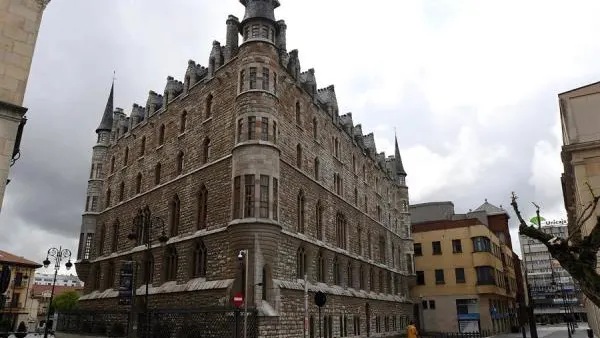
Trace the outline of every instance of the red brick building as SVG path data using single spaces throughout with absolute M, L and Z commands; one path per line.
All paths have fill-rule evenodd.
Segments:
M 397 143 L 394 157 L 377 152 L 373 133 L 363 134 L 361 125 L 354 125 L 351 113 L 339 115 L 334 86 L 318 89 L 313 68 L 302 73 L 297 50 L 287 51 L 285 21 L 275 21 L 274 10 L 280 5 L 278 0 L 241 0 L 247 11 L 242 21 L 231 15 L 227 20 L 227 44 L 213 43 L 207 68 L 190 60 L 183 83 L 168 76 L 163 96 L 151 91 L 145 106 L 134 104 L 129 117 L 119 108 L 113 110 L 113 89 L 97 132 L 98 140 L 93 151 L 86 207 L 82 223 L 77 271 L 86 286 L 80 305 L 88 309 L 117 309 L 118 276 L 122 260 L 138 261 L 137 295 L 145 293 L 145 277 L 150 275 L 149 306 L 154 309 L 230 305 L 233 294 L 243 290 L 245 277 L 237 257 L 240 250 L 249 251 L 247 302 L 259 313 L 260 335 L 274 337 L 304 337 L 304 285 L 308 282 L 309 298 L 307 336 L 318 334 L 317 308 L 311 301 L 316 290 L 329 295 L 322 314 L 326 337 L 373 334 L 392 335 L 403 330 L 413 311 L 407 287 L 414 276 L 406 178 Z M 134 217 L 151 220 L 158 216 L 165 224 L 166 243 L 160 245 L 161 226 L 148 231 Z M 144 259 L 147 236 L 152 245 L 151 254 Z

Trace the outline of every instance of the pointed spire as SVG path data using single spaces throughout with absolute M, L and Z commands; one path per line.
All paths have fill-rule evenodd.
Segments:
M 110 92 L 108 99 L 102 119 L 99 126 L 96 130 L 96 133 L 103 131 L 110 131 L 112 130 L 114 106 L 114 77 L 113 80 Z
M 396 133 L 395 134 L 395 172 L 396 176 L 405 176 L 407 175 L 404 169 L 402 161 L 400 154 L 397 138 Z

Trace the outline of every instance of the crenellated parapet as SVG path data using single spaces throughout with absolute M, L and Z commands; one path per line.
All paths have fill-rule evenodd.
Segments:
M 183 92 L 184 86 L 182 82 L 174 79 L 174 77 L 170 76 L 167 77 L 167 82 L 164 90 L 163 101 L 163 107 L 166 107 L 170 101 L 171 101 L 178 96 Z
M 331 85 L 325 88 L 318 89 L 317 93 L 318 97 L 318 101 L 321 106 L 326 110 L 331 117 L 337 118 L 338 111 L 338 105 L 334 85 Z
M 131 129 L 140 123 L 144 120 L 146 115 L 146 111 L 144 107 L 141 106 L 136 103 L 134 103 L 132 109 L 130 117 L 131 117 Z
M 194 60 L 189 60 L 188 65 L 185 76 L 184 83 L 184 92 L 186 92 L 193 86 L 207 77 L 208 73 L 208 68 L 196 63 Z
M 162 108 L 163 102 L 163 96 L 151 90 L 150 89 L 146 105 L 146 118 L 147 118 Z
M 299 58 L 299 53 L 297 49 L 295 49 L 289 52 L 289 59 L 287 63 L 286 68 L 290 75 L 297 81 L 300 79 L 301 68 Z
M 377 152 L 373 133 L 369 133 L 369 134 L 363 136 L 363 141 L 366 151 L 367 155 L 374 159 Z
M 223 49 L 219 41 L 215 40 L 213 43 L 212 49 L 210 54 L 209 61 L 208 73 L 210 77 L 214 76 L 216 70 L 221 67 L 224 63 Z
M 315 70 L 312 68 L 307 71 L 300 74 L 300 83 L 301 87 L 305 89 L 313 98 L 316 98 L 317 94 L 317 84 L 315 74 Z
M 354 126 L 352 116 L 352 112 L 351 114 L 350 112 L 340 116 L 340 123 L 343 129 L 349 136 L 353 136 L 353 132 Z

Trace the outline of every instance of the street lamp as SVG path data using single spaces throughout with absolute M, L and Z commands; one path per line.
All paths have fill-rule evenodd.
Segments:
M 145 287 L 144 303 L 144 311 L 146 319 L 146 328 L 145 332 L 147 337 L 149 331 L 150 321 L 148 299 L 149 294 L 150 270 L 148 258 L 151 253 L 152 244 L 151 241 L 151 233 L 155 228 L 156 226 L 160 227 L 161 231 L 158 239 L 161 245 L 167 242 L 168 238 L 166 235 L 164 221 L 158 216 L 151 217 L 149 213 L 145 214 L 140 213 L 133 218 L 132 231 L 128 236 L 128 240 L 134 240 L 141 239 L 146 247 L 144 254 Z
M 242 250 L 241 249 L 238 255 L 238 259 L 240 260 L 244 259 L 245 260 L 244 265 L 245 263 L 244 286 L 244 290 L 245 288 L 244 295 L 244 338 L 247 338 L 247 320 L 248 314 L 247 310 L 248 302 L 248 252 L 247 248 Z
M 71 251 L 67 249 L 63 249 L 62 246 L 57 249 L 55 248 L 50 248 L 47 253 L 47 256 L 43 263 L 44 268 L 48 268 L 51 263 L 50 259 L 54 260 L 55 263 L 54 266 L 55 271 L 54 276 L 51 293 L 50 300 L 48 306 L 48 310 L 44 333 L 44 338 L 48 338 L 48 327 L 50 320 L 50 310 L 53 299 L 58 270 L 59 272 L 60 266 L 63 259 L 68 260 L 65 264 L 66 269 L 69 270 L 73 265 L 70 260 L 71 255 Z

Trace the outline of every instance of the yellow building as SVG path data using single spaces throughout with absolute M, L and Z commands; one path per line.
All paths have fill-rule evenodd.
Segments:
M 10 282 L 4 294 L 0 296 L 0 323 L 8 321 L 12 331 L 16 330 L 20 322 L 24 322 L 32 331 L 35 328 L 37 319 L 37 302 L 33 301 L 31 290 L 33 286 L 35 270 L 41 267 L 41 264 L 17 256 L 1 250 L 0 251 L 0 281 L 7 270 L 10 272 Z
M 0 206 L 1 208 L 7 181 L 10 165 L 19 155 L 19 143 L 26 120 L 24 115 L 28 109 L 22 106 L 39 29 L 44 9 L 51 0 L 0 0 Z
M 596 224 L 596 217 L 590 217 L 581 229 L 577 229 L 576 220 L 593 198 L 589 191 L 588 183 L 596 195 L 600 195 L 600 116 L 597 112 L 600 108 L 600 82 L 591 84 L 559 94 L 559 102 L 563 141 L 562 153 L 561 155 L 564 168 L 562 179 L 565 208 L 567 209 L 569 233 L 578 233 L 576 240 L 588 235 Z M 584 297 L 584 302 L 587 311 L 589 324 L 596 335 L 600 335 L 600 309 Z M 600 215 L 600 211 L 596 209 L 596 215 Z M 597 269 L 600 273 L 600 264 Z
M 484 222 L 487 217 L 484 212 L 477 215 L 454 215 L 452 205 L 452 214 L 439 220 L 431 220 L 413 224 L 414 253 L 417 282 L 411 293 L 412 298 L 419 301 L 419 313 L 421 330 L 437 332 L 474 332 L 482 330 L 488 330 L 495 333 L 508 332 L 517 325 L 517 283 L 512 249 L 497 236 Z

